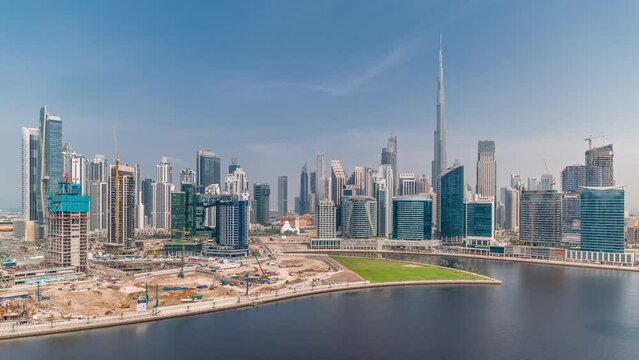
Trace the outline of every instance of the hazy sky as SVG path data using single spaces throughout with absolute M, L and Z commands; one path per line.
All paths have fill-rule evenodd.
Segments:
M 354 165 L 378 166 L 381 149 L 390 133 L 398 135 L 399 171 L 431 174 L 435 114 L 438 37 L 443 33 L 449 165 L 457 158 L 465 167 L 467 182 L 474 186 L 477 139 L 496 140 L 499 187 L 507 185 L 510 172 L 537 177 L 544 171 L 544 159 L 557 179 L 564 165 L 584 162 L 585 136 L 608 134 L 594 143 L 613 142 L 615 149 L 615 176 L 618 184 L 627 184 L 627 207 L 639 207 L 639 1 L 315 1 L 141 2 L 90 1 L 66 2 L 4 2 L 0 7 L 0 163 L 5 172 L 0 178 L 0 208 L 20 208 L 20 126 L 37 126 L 39 108 L 43 105 L 64 119 L 64 140 L 89 159 L 99 152 L 113 159 L 112 126 L 117 126 L 122 161 L 141 164 L 143 177 L 154 177 L 155 165 L 164 154 L 171 158 L 175 174 L 183 167 L 195 167 L 195 150 L 206 147 L 222 155 L 223 171 L 232 157 L 237 157 L 252 182 L 268 182 L 272 189 L 271 207 L 275 207 L 277 175 L 289 175 L 289 207 L 299 188 L 299 170 L 306 161 L 313 170 L 317 151 L 325 152 L 328 160 L 341 159 L 348 173 Z

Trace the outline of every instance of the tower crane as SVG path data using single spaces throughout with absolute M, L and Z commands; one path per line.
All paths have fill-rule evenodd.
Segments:
M 588 148 L 589 150 L 592 149 L 592 140 L 595 139 L 605 138 L 605 137 L 609 136 L 607 133 L 606 135 L 602 135 L 594 136 L 591 135 L 584 139 L 584 141 L 588 142 Z
M 185 234 L 186 232 L 184 227 L 183 226 L 182 230 L 173 230 L 181 233 L 181 269 L 179 273 L 178 274 L 178 278 L 184 278 L 185 253 Z

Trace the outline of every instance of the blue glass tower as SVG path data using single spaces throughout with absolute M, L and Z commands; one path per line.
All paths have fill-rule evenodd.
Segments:
M 43 219 L 48 218 L 47 200 L 49 193 L 58 189 L 58 185 L 63 179 L 62 131 L 62 121 L 60 117 L 50 114 L 44 106 L 40 111 L 40 141 L 39 170 L 38 172 L 41 183 L 40 190 L 40 198 L 41 204 L 39 207 L 44 214 L 38 218 Z
M 619 187 L 584 187 L 581 193 L 580 207 L 581 217 L 581 250 L 587 251 L 624 253 L 624 189 Z
M 393 225 L 392 238 L 398 240 L 430 240 L 432 227 L 432 200 L 419 196 L 402 196 L 394 199 L 392 208 L 393 216 Z
M 465 204 L 465 237 L 480 237 L 493 238 L 493 207 L 492 202 L 470 202 Z
M 464 221 L 463 217 L 464 211 L 464 195 L 465 191 L 464 182 L 464 168 L 460 165 L 455 165 L 445 171 L 440 175 L 438 199 L 439 205 L 439 226 L 440 238 L 445 241 L 451 241 L 460 240 L 464 234 Z

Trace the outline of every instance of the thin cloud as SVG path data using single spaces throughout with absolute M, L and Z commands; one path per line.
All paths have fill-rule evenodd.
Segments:
M 382 75 L 389 70 L 397 66 L 408 59 L 416 48 L 417 43 L 413 41 L 397 46 L 384 55 L 375 62 L 362 69 L 358 69 L 354 74 L 340 77 L 347 79 L 339 84 L 336 80 L 333 85 L 328 81 L 324 82 L 318 81 L 308 83 L 295 81 L 257 81 L 249 79 L 235 79 L 229 82 L 218 83 L 217 87 L 223 91 L 240 91 L 245 92 L 249 89 L 253 90 L 262 91 L 266 89 L 282 89 L 299 88 L 319 92 L 330 95 L 339 96 L 349 95 L 359 90 L 367 83 Z
M 301 84 L 297 85 L 328 94 L 340 96 L 350 94 L 354 92 L 366 83 L 378 77 L 407 59 L 411 54 L 415 48 L 414 44 L 403 44 L 393 49 L 379 60 L 371 65 L 362 72 L 353 76 L 344 83 L 336 85 L 317 85 L 313 84 L 309 85 Z

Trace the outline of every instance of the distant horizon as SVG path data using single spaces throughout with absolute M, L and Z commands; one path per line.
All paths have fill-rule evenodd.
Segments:
M 382 150 L 390 133 L 397 135 L 399 171 L 430 175 L 436 114 L 437 54 L 442 33 L 446 98 L 448 165 L 458 159 L 465 168 L 466 183 L 474 187 L 477 143 L 481 138 L 496 141 L 497 190 L 508 185 L 510 173 L 519 173 L 524 178 L 541 176 L 547 163 L 560 191 L 560 172 L 566 165 L 583 164 L 587 136 L 609 135 L 593 142 L 597 147 L 610 142 L 615 150 L 614 168 L 616 184 L 626 186 L 626 210 L 639 210 L 639 170 L 636 166 L 639 150 L 634 141 L 639 131 L 639 67 L 639 22 L 639 3 L 581 1 L 489 2 L 406 1 L 400 5 L 385 1 L 364 1 L 308 3 L 278 2 L 172 5 L 139 2 L 132 4 L 117 1 L 107 4 L 74 3 L 50 4 L 18 3 L 0 13 L 0 33 L 9 34 L 2 39 L 0 106 L 2 166 L 9 173 L 0 178 L 0 208 L 20 208 L 20 127 L 38 127 L 38 110 L 46 104 L 50 112 L 63 118 L 63 141 L 90 160 L 97 153 L 113 159 L 112 126 L 117 126 L 121 162 L 141 165 L 141 179 L 154 178 L 155 164 L 168 155 L 175 173 L 186 167 L 194 169 L 197 149 L 210 149 L 220 156 L 222 175 L 234 156 L 246 171 L 250 183 L 262 182 L 271 185 L 271 208 L 277 201 L 277 175 L 289 176 L 289 209 L 299 192 L 299 172 L 305 161 L 312 172 L 317 151 L 325 153 L 327 162 L 341 159 L 348 176 L 354 165 L 378 167 Z M 23 26 L 27 20 L 40 26 Z

